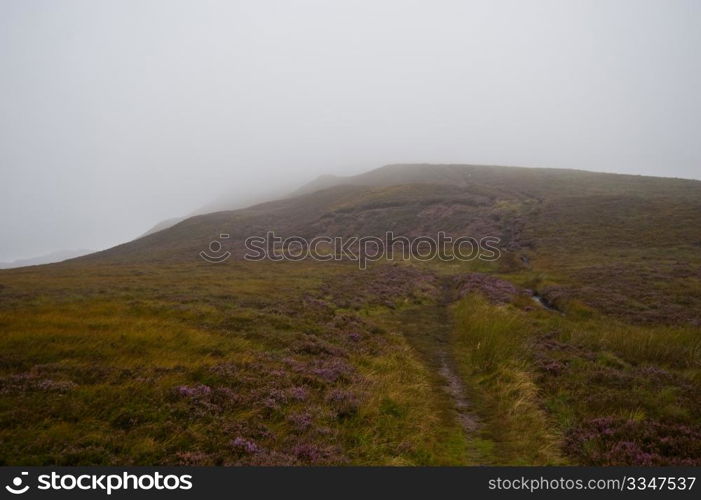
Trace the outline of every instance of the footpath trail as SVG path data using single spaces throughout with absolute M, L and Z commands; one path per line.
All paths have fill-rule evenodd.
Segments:
M 443 295 L 436 304 L 415 306 L 401 312 L 399 319 L 401 331 L 410 343 L 417 351 L 433 376 L 431 381 L 443 396 L 445 408 L 450 417 L 459 423 L 468 440 L 475 436 L 480 426 L 479 420 L 475 414 L 469 400 L 466 389 L 457 371 L 451 351 L 450 341 L 453 328 L 453 321 L 449 306 L 453 299 L 450 287 L 445 285 Z M 468 457 L 472 460 L 479 461 L 479 457 Z

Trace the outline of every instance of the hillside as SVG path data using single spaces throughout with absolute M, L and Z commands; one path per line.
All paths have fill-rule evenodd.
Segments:
M 491 231 L 512 232 L 522 217 L 534 218 L 555 203 L 555 208 L 590 198 L 593 207 L 601 207 L 614 198 L 624 210 L 628 202 L 657 213 L 656 204 L 685 205 L 692 216 L 701 199 L 701 181 L 596 173 L 566 170 L 448 165 L 392 165 L 350 178 L 325 177 L 300 189 L 297 196 L 257 205 L 245 209 L 194 216 L 179 223 L 174 227 L 100 253 L 95 257 L 117 259 L 123 256 L 146 259 L 190 257 L 221 232 L 231 232 L 233 240 L 271 230 L 287 235 L 379 234 L 389 230 L 405 234 L 442 230 L 450 233 L 471 234 Z M 627 212 L 618 215 L 622 227 L 626 224 Z M 605 222 L 589 219 L 585 214 L 582 223 Z M 543 221 L 538 220 L 537 225 L 542 228 Z
M 406 165 L 385 167 L 351 178 L 322 178 L 293 196 L 243 209 L 194 216 L 161 231 L 110 249 L 56 265 L 0 271 L 0 464 L 203 465 L 475 465 L 479 464 L 700 465 L 701 457 L 701 182 L 574 171 L 507 167 Z M 406 234 L 498 235 L 503 253 L 499 261 L 378 261 L 362 271 L 354 262 L 250 262 L 242 259 L 244 238 L 269 231 L 285 236 Z M 231 236 L 221 243 L 234 254 L 222 264 L 205 263 L 197 254 L 223 233 Z
M 615 194 L 667 196 L 697 196 L 701 181 L 630 175 L 601 173 L 567 169 L 513 167 L 495 166 L 446 164 L 397 164 L 389 165 L 354 176 L 347 177 L 328 175 L 322 176 L 298 189 L 296 194 L 305 194 L 335 186 L 343 185 L 383 187 L 402 184 L 430 184 L 449 185 L 461 187 L 480 186 L 504 190 L 514 193 L 523 192 L 535 197 L 544 196 L 592 195 Z
M 382 236 L 388 231 L 407 236 L 435 235 L 439 230 L 454 236 L 497 236 L 505 253 L 501 269 L 548 273 L 555 284 L 541 278 L 538 284 L 551 302 L 572 295 L 599 309 L 643 321 L 662 319 L 674 322 L 699 321 L 699 309 L 687 305 L 701 305 L 701 298 L 690 283 L 699 277 L 701 238 L 701 182 L 697 181 L 564 170 L 450 165 L 390 165 L 350 178 L 325 177 L 299 190 L 303 194 L 234 211 L 219 212 L 192 217 L 168 229 L 81 259 L 85 262 L 168 262 L 191 261 L 223 232 L 231 236 L 223 245 L 238 259 L 244 254 L 244 238 L 272 231 L 282 236 Z M 611 274 L 619 277 L 600 289 L 590 283 L 606 280 Z

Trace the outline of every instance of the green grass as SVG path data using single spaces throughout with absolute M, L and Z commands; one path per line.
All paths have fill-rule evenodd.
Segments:
M 698 328 L 684 325 L 634 324 L 609 316 L 569 298 L 559 303 L 566 315 L 537 308 L 528 296 L 518 296 L 510 304 L 496 304 L 473 292 L 448 306 L 440 296 L 454 270 L 429 264 L 390 266 L 379 265 L 361 272 L 346 264 L 236 263 L 224 266 L 96 266 L 77 275 L 70 265 L 4 272 L 0 314 L 0 461 L 5 464 L 354 464 L 399 465 L 632 463 L 630 457 L 609 456 L 618 441 L 582 444 L 580 437 L 603 417 L 616 433 L 642 432 L 635 425 L 655 430 L 658 439 L 701 425 L 701 339 Z M 444 354 L 453 359 L 478 426 L 466 433 L 455 417 L 455 402 L 446 394 L 439 370 Z M 558 280 L 550 274 L 518 270 L 505 276 L 522 286 L 546 287 Z M 678 456 L 695 456 L 688 441 L 675 442 Z M 255 444 L 255 453 L 233 443 L 238 439 Z M 663 456 L 663 463 L 674 463 L 675 457 Z M 476 271 L 465 266 L 457 272 Z
M 0 462 L 7 464 L 244 464 L 248 463 L 309 464 L 445 465 L 462 463 L 467 440 L 457 427 L 440 423 L 438 407 L 443 403 L 433 394 L 428 372 L 400 333 L 385 331 L 374 318 L 387 308 L 372 298 L 351 310 L 322 298 L 339 275 L 354 275 L 353 267 L 333 265 L 311 274 L 307 264 L 276 264 L 264 263 L 218 267 L 114 267 L 107 270 L 97 267 L 78 276 L 60 265 L 39 273 L 20 270 L 3 275 L 4 300 L 0 309 Z M 257 453 L 249 453 L 231 444 L 237 437 L 256 443 Z M 211 393 L 185 397 L 178 392 L 181 386 L 195 390 L 205 385 Z M 359 341 L 349 340 L 350 333 L 360 335 Z
M 457 322 L 454 337 L 454 348 L 463 376 L 473 390 L 472 396 L 484 421 L 483 436 L 494 443 L 494 456 L 497 463 L 522 464 L 568 463 L 602 465 L 621 465 L 633 463 L 637 452 L 620 456 L 611 454 L 621 441 L 633 442 L 636 449 L 647 450 L 651 443 L 662 443 L 691 429 L 689 435 L 675 443 L 674 451 L 664 450 L 650 463 L 663 464 L 682 463 L 678 460 L 698 460 L 696 431 L 701 423 L 701 406 L 696 395 L 701 393 L 701 338 L 697 328 L 654 325 L 650 326 L 634 325 L 598 315 L 562 315 L 542 310 L 526 310 L 520 305 L 494 305 L 478 295 L 470 295 L 455 307 Z M 635 435 L 624 434 L 601 445 L 601 449 L 587 455 L 577 436 L 603 418 L 613 434 L 634 424 L 651 433 L 638 439 Z
M 515 465 L 534 464 L 557 464 L 562 462 L 559 448 L 561 437 L 542 407 L 533 366 L 528 362 L 527 341 L 533 333 L 528 324 L 528 320 L 518 311 L 490 304 L 477 294 L 461 300 L 455 308 L 456 324 L 453 336 L 454 350 L 460 372 L 472 390 L 471 395 L 485 424 L 482 430 L 482 438 L 494 444 L 491 463 Z

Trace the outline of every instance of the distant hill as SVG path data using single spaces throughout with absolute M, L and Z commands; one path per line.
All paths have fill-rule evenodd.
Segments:
M 440 231 L 464 235 L 495 235 L 502 238 L 506 247 L 516 250 L 544 243 L 543 236 L 558 238 L 562 233 L 552 234 L 547 231 L 554 215 L 561 217 L 575 206 L 578 212 L 568 215 L 570 228 L 615 222 L 620 227 L 617 240 L 608 241 L 609 246 L 627 242 L 622 236 L 646 230 L 647 238 L 654 238 L 658 231 L 673 232 L 667 208 L 681 206 L 692 214 L 701 204 L 701 181 L 600 173 L 558 169 L 540 169 L 462 165 L 390 165 L 353 177 L 323 177 L 300 189 L 295 196 L 236 210 L 224 211 L 190 217 L 170 227 L 128 243 L 85 257 L 90 260 L 149 261 L 191 259 L 221 233 L 230 234 L 230 243 L 240 242 L 246 237 L 271 231 L 284 235 L 311 237 L 318 235 L 376 235 L 391 230 L 398 234 L 416 235 Z M 611 206 L 619 213 L 588 214 L 594 207 Z M 627 216 L 635 216 L 634 226 L 628 224 Z M 670 236 L 672 242 L 687 235 Z
M 487 197 L 491 196 L 500 199 L 519 199 L 523 198 L 541 200 L 548 198 L 586 195 L 674 197 L 680 196 L 684 199 L 697 197 L 701 181 L 591 172 L 578 170 L 475 165 L 433 164 L 392 164 L 354 176 L 323 175 L 288 195 L 279 194 L 276 201 L 266 201 L 260 204 L 261 197 L 227 196 L 199 209 L 188 216 L 172 218 L 161 222 L 145 233 L 140 238 L 168 229 L 188 219 L 211 214 L 211 220 L 221 221 L 223 216 L 213 214 L 236 211 L 238 215 L 248 218 L 268 210 L 275 212 L 280 208 L 278 215 L 284 219 L 288 215 L 303 226 L 313 222 L 305 218 L 297 219 L 296 214 L 305 211 L 305 203 L 322 210 L 318 203 L 327 197 L 313 194 L 333 187 L 343 200 L 346 192 L 352 199 L 362 191 L 374 199 L 388 197 L 387 203 L 397 196 L 398 192 L 376 191 L 380 188 L 402 185 L 423 185 L 423 189 L 415 187 L 413 195 L 420 199 L 431 191 L 426 185 L 435 185 L 433 196 L 434 200 L 446 196 L 451 199 L 460 198 L 464 193 L 468 198 L 480 192 Z M 206 226 L 206 219 L 196 218 L 193 223 Z M 375 188 L 374 194 L 370 195 L 366 188 Z M 268 198 L 272 200 L 276 197 L 271 193 Z M 195 228 L 189 223 L 190 230 Z M 193 237 L 199 232 L 194 230 Z M 334 201 L 333 194 L 329 200 Z
M 61 250 L 37 257 L 24 259 L 20 259 L 10 262 L 4 263 L 0 263 L 0 269 L 6 269 L 55 263 L 89 254 L 93 250 L 81 249 L 76 250 Z
M 144 237 L 171 227 L 189 217 L 215 212 L 241 209 L 256 204 L 288 196 L 288 193 L 277 190 L 273 190 L 264 194 L 257 194 L 243 193 L 239 192 L 226 194 L 221 196 L 214 201 L 201 207 L 189 214 L 184 216 L 169 218 L 158 223 L 139 237 Z
M 182 221 L 186 219 L 189 216 L 184 216 L 180 217 L 175 217 L 164 220 L 158 223 L 151 228 L 139 237 L 147 236 L 169 228 Z
M 618 174 L 614 174 L 566 169 L 444 164 L 392 164 L 354 176 L 323 175 L 298 189 L 294 194 L 301 195 L 335 186 L 345 185 L 378 187 L 405 184 L 435 184 L 461 187 L 474 186 L 486 186 L 510 191 L 527 193 L 531 196 L 563 195 L 572 194 L 641 194 L 668 195 L 677 194 L 678 190 L 694 192 L 701 186 L 701 181 Z

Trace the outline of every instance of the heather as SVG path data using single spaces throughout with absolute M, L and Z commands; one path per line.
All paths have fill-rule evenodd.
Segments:
M 347 464 L 405 465 L 504 464 L 670 465 L 699 463 L 701 339 L 696 326 L 637 323 L 610 316 L 565 295 L 555 301 L 559 310 L 547 309 L 532 299 L 533 290 L 553 285 L 528 270 L 504 273 L 445 268 L 435 264 L 379 263 L 363 272 L 345 263 L 322 267 L 305 263 L 233 263 L 216 269 L 208 265 L 148 267 L 113 266 L 108 273 L 98 265 L 77 275 L 69 265 L 4 273 L 1 304 L 0 413 L 3 464 L 338 465 Z
M 63 264 L 0 271 L 0 463 L 7 465 L 152 465 L 477 465 L 481 464 L 700 465 L 701 395 L 701 217 L 699 184 L 689 181 L 511 169 L 445 167 L 450 182 L 399 184 L 383 177 L 378 184 L 338 186 L 237 211 L 207 214 L 110 250 Z M 236 252 L 224 265 L 200 262 L 196 253 L 225 228 L 233 241 L 269 230 L 312 237 L 321 234 L 437 233 L 500 236 L 502 256 L 498 261 L 379 261 L 360 271 L 354 262 L 245 262 Z
M 474 389 L 473 398 L 484 417 L 483 437 L 494 442 L 498 463 L 566 463 L 588 465 L 699 465 L 701 458 L 698 445 L 701 428 L 700 382 L 698 375 L 701 362 L 701 339 L 694 328 L 632 325 L 601 317 L 570 317 L 543 309 L 524 308 L 489 301 L 483 294 L 473 294 L 456 305 L 457 327 L 454 334 L 459 361 L 465 377 Z
M 427 291 L 413 270 L 405 277 L 393 269 L 379 270 L 374 280 L 364 280 L 364 298 L 357 309 L 348 309 L 343 296 L 333 297 L 333 281 L 354 279 L 354 269 L 332 267 L 311 277 L 305 265 L 279 265 L 276 270 L 262 264 L 255 273 L 242 264 L 219 270 L 203 265 L 187 269 L 113 267 L 107 275 L 98 267 L 77 277 L 68 269 L 57 268 L 51 278 L 23 270 L 6 274 L 0 317 L 2 344 L 0 384 L 1 459 L 4 464 L 123 464 L 256 465 L 355 464 L 461 464 L 465 438 L 453 424 L 435 426 L 437 402 L 426 379 L 427 373 L 398 332 L 386 330 L 369 312 L 405 300 L 418 300 Z

